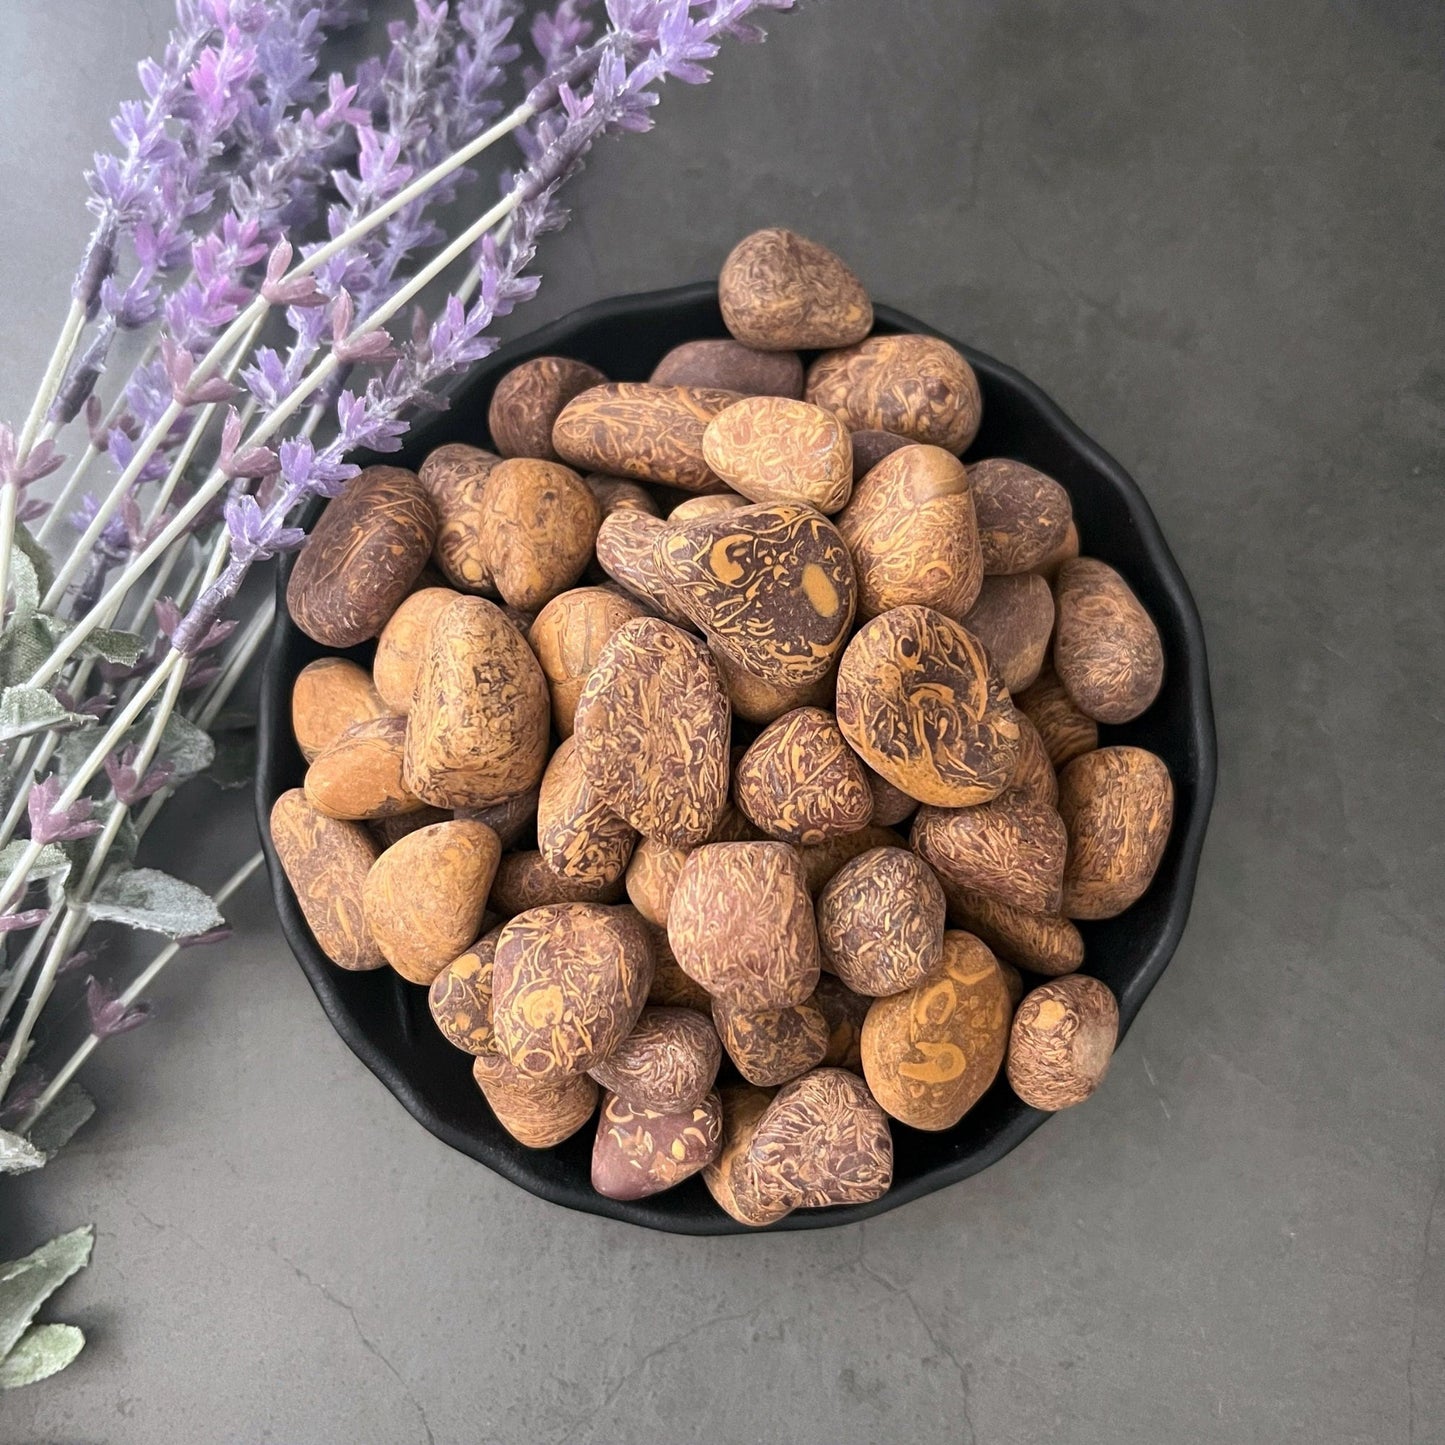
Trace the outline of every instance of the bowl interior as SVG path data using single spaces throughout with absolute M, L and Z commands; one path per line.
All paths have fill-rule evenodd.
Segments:
M 1053 476 L 1069 490 L 1086 553 L 1111 563 L 1126 577 L 1159 626 L 1168 665 L 1161 695 L 1143 716 L 1125 727 L 1101 728 L 1101 743 L 1132 742 L 1160 754 L 1173 776 L 1177 802 L 1172 836 L 1151 889 L 1118 919 L 1080 925 L 1086 944 L 1085 970 L 1106 982 L 1120 999 L 1121 1029 L 1126 1030 L 1177 946 L 1185 924 L 1214 786 L 1216 760 L 1204 641 L 1196 608 L 1147 503 L 1129 476 L 1027 379 L 993 359 L 955 341 L 978 373 L 984 400 L 982 428 L 966 459 L 1009 455 Z M 430 1021 L 425 989 L 407 983 L 389 969 L 353 974 L 333 966 L 317 948 L 271 847 L 266 820 L 276 796 L 302 782 L 305 768 L 289 726 L 289 694 L 296 672 L 326 651 L 292 625 L 283 605 L 289 562 L 277 578 L 281 608 L 262 683 L 257 808 L 277 908 L 287 939 L 331 1022 L 347 1043 L 413 1115 L 438 1137 L 539 1196 L 565 1205 L 668 1231 L 697 1234 L 748 1233 L 715 1206 L 699 1178 L 648 1200 L 626 1203 L 601 1198 L 589 1188 L 591 1127 L 552 1151 L 528 1150 L 509 1137 L 495 1121 L 471 1078 L 469 1057 L 448 1044 Z M 726 335 L 711 284 L 601 302 L 505 347 L 477 368 L 448 411 L 412 433 L 400 454 L 383 459 L 415 469 L 429 450 L 451 440 L 487 444 L 486 413 L 495 384 L 509 368 L 536 355 L 561 354 L 590 362 L 615 380 L 644 380 L 667 349 L 687 340 Z M 1018 1101 L 1001 1077 L 958 1126 L 926 1134 L 894 1123 L 895 1183 L 884 1199 L 868 1205 L 796 1212 L 773 1229 L 819 1228 L 866 1218 L 975 1173 L 1007 1153 L 1049 1116 Z M 906 315 L 879 307 L 877 331 L 932 331 Z M 369 662 L 369 647 L 352 654 Z

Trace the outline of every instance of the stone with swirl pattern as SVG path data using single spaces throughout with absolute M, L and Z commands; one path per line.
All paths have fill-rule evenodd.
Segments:
M 1078 973 L 1050 981 L 1026 994 L 1015 1013 L 1009 1040 L 1007 1068 L 1008 1081 L 1020 1099 L 1036 1108 L 1053 1111 L 1076 1105 L 1090 1097 L 1105 1077 L 1117 1043 L 1119 1019 L 1117 1001 L 1107 986 L 1093 977 Z
M 790 503 L 751 505 L 720 516 L 667 526 L 656 538 L 654 554 L 671 602 L 739 666 L 766 680 L 784 684 L 806 684 L 825 677 L 846 642 L 855 611 L 856 590 L 852 559 L 836 527 L 813 508 Z
M 644 1006 L 654 967 L 647 928 L 632 908 L 560 903 L 530 910 L 507 921 L 498 939 L 493 976 L 493 1023 L 500 1052 L 520 1072 L 532 1078 L 553 1079 L 585 1072 L 609 1056 L 631 1032 Z
M 834 413 L 851 430 L 884 430 L 959 454 L 973 441 L 982 420 L 982 399 L 975 372 L 961 353 L 941 339 L 919 334 L 876 336 L 844 349 L 826 352 L 809 367 L 804 398 Z
M 809 891 L 815 898 L 845 864 L 869 850 L 881 847 L 905 848 L 907 840 L 891 828 L 870 824 L 856 832 L 836 837 L 816 846 L 803 847 L 797 850 Z
M 587 678 L 608 639 L 622 624 L 648 614 L 642 604 L 608 587 L 578 587 L 561 593 L 542 608 L 529 630 L 528 639 L 548 681 L 552 702 L 553 725 L 564 740 L 572 736 L 577 701 Z
M 654 517 L 661 517 L 661 510 L 655 497 L 643 486 L 627 479 L 609 476 L 604 473 L 589 473 L 584 480 L 598 501 L 604 519 L 616 511 L 636 511 Z
M 671 1188 L 701 1171 L 717 1157 L 722 1143 L 722 1105 L 717 1093 L 709 1093 L 697 1103 L 685 1109 L 663 1112 L 639 1108 L 615 1095 L 604 1093 L 591 1165 L 591 1183 L 599 1195 L 618 1200 L 638 1200 Z
M 946 906 L 943 890 L 929 866 L 913 853 L 897 846 L 869 850 L 843 867 L 819 894 L 816 907 L 820 945 L 825 957 L 840 980 L 858 994 L 884 997 L 911 987 L 937 968 L 943 945 Z
M 1134 720 L 1150 706 L 1162 686 L 1164 667 L 1163 647 L 1156 625 L 1122 576 L 1101 560 L 1080 557 L 1063 563 L 1054 585 L 1058 616 L 1053 653 L 1054 669 L 1075 706 L 1099 722 L 1118 725 Z
M 949 924 L 979 936 L 999 958 L 1038 975 L 1057 976 L 1076 971 L 1084 962 L 1085 946 L 1079 930 L 1063 915 L 1034 913 L 1014 907 L 988 895 L 973 893 L 940 880 L 947 899 Z
M 491 451 L 461 443 L 451 443 L 431 451 L 417 473 L 437 512 L 438 526 L 431 560 L 454 587 L 474 594 L 494 591 L 492 569 L 481 543 L 482 524 L 487 514 L 486 489 L 491 473 L 501 459 Z
M 1114 917 L 1129 907 L 1147 891 L 1162 858 L 1172 826 L 1174 791 L 1167 765 L 1157 755 L 1138 747 L 1111 746 L 1080 756 L 1060 772 L 1059 810 L 1068 834 L 1068 859 L 1063 878 L 1063 911 L 1069 918 L 1090 920 Z
M 721 1144 L 717 1157 L 703 1171 L 704 1182 L 715 1201 L 730 1217 L 750 1227 L 763 1227 L 787 1215 L 794 1206 L 776 1199 L 763 1200 L 756 1187 L 756 1179 L 747 1159 L 747 1148 L 759 1121 L 772 1101 L 772 1091 L 745 1084 L 725 1087 L 719 1091 L 723 1116 Z
M 717 998 L 744 1009 L 780 1008 L 803 1002 L 815 988 L 819 972 L 818 945 L 811 898 L 797 851 L 782 842 L 707 843 L 690 853 L 679 877 L 668 912 L 667 931 L 672 950 L 683 970 Z
M 429 988 L 428 1005 L 432 1017 L 442 1035 L 454 1046 L 474 1056 L 497 1051 L 492 1021 L 492 990 L 496 943 L 501 931 L 499 927 L 485 934 L 437 974 Z
M 308 769 L 303 783 L 310 803 L 329 816 L 354 820 L 374 820 L 416 812 L 426 806 L 405 787 L 402 777 L 406 723 L 403 717 L 385 716 L 356 723 L 319 754 Z
M 880 615 L 859 629 L 845 651 L 838 673 L 835 714 L 846 739 L 867 765 L 917 801 L 943 807 L 964 807 L 989 800 L 1005 788 L 1016 764 L 1020 745 L 1017 713 L 980 643 L 960 625 L 930 608 L 906 605 Z
M 873 309 L 867 293 L 857 275 L 831 250 L 788 229 L 772 227 L 757 231 L 740 240 L 726 258 L 719 277 L 718 294 L 724 321 L 735 340 L 763 351 L 811 350 L 849 345 L 868 335 L 873 323 Z
M 456 809 L 455 816 L 460 819 L 483 823 L 496 833 L 504 849 L 511 849 L 534 826 L 537 809 L 539 790 L 535 788 L 503 802 L 479 809 Z
M 829 1030 L 828 1048 L 820 1063 L 824 1066 L 846 1068 L 862 1074 L 861 1031 L 872 1000 L 851 990 L 836 976 L 825 972 L 820 978 L 812 1000 L 823 1014 Z
M 439 520 L 431 500 L 415 473 L 393 466 L 367 467 L 349 482 L 344 492 L 329 502 L 296 559 L 286 590 L 289 614 L 304 633 L 326 646 L 346 649 L 376 636 L 415 584 L 431 554 Z
M 739 494 L 757 503 L 789 501 L 813 506 L 824 513 L 834 514 L 848 503 L 853 484 L 852 451 L 848 430 L 831 413 L 803 401 L 773 396 L 754 396 L 734 403 L 709 422 L 703 437 L 704 457 L 713 471 Z
M 710 645 L 729 698 L 734 716 L 753 723 L 767 724 L 798 707 L 832 708 L 836 680 L 834 669 L 817 680 L 802 684 L 780 683 L 759 677 L 733 660 L 721 647 Z
M 745 753 L 735 768 L 733 790 L 739 808 L 767 836 L 799 845 L 816 845 L 832 837 L 857 831 L 871 820 L 874 799 L 862 763 L 848 746 L 832 714 L 820 708 L 800 708 L 787 713 L 765 728 Z
M 1055 807 L 1058 794 L 1057 777 L 1039 732 L 1027 715 L 1019 712 L 1020 738 L 1019 758 L 1008 787 L 1036 801 Z
M 572 738 L 561 743 L 548 765 L 541 784 L 537 820 L 539 850 L 548 866 L 562 879 L 602 888 L 624 877 L 637 837 L 632 827 L 608 808 L 587 780 Z
M 537 1080 L 519 1072 L 499 1053 L 485 1053 L 473 1058 L 473 1077 L 501 1126 L 522 1145 L 536 1149 L 556 1147 L 587 1125 L 596 1108 L 600 1089 L 587 1074 Z
M 969 465 L 985 572 L 992 576 L 1028 572 L 1046 563 L 1048 558 L 1064 543 L 1073 520 L 1069 493 L 1053 478 L 1023 463 L 1006 458 L 986 458 Z
M 647 1001 L 648 1006 L 685 1008 L 697 1011 L 705 1017 L 710 1016 L 712 999 L 705 989 L 682 970 L 671 950 L 665 928 L 649 924 L 648 930 L 653 949 L 655 964 L 654 974 Z
M 668 525 L 662 519 L 630 509 L 613 513 L 604 518 L 596 537 L 596 558 L 602 571 L 650 610 L 669 621 L 686 628 L 693 626 L 690 618 L 676 605 L 656 559 L 655 544 Z
M 919 806 L 918 802 L 872 769 L 864 767 L 873 800 L 872 822 L 883 827 L 896 827 L 907 821 L 916 811 Z
M 671 1113 L 689 1109 L 700 1103 L 713 1086 L 721 1062 L 722 1046 L 716 1029 L 706 1015 L 689 1008 L 645 1006 L 634 1028 L 608 1057 L 589 1071 L 599 1084 L 636 1108 Z
M 488 906 L 501 917 L 508 918 L 540 906 L 572 902 L 610 904 L 619 903 L 625 892 L 621 878 L 605 884 L 585 883 L 559 877 L 546 862 L 538 849 L 505 853 L 499 864 Z
M 1055 614 L 1053 594 L 1046 580 L 1035 573 L 985 577 L 977 600 L 962 622 L 984 644 L 1007 690 L 1015 695 L 1036 682 L 1046 659 L 1053 633 Z
M 292 687 L 291 716 L 293 734 L 303 757 L 308 764 L 352 725 L 370 719 L 386 716 L 389 710 L 377 691 L 370 674 L 355 662 L 339 657 L 324 657 L 307 664 L 297 675 Z
M 745 396 L 773 396 L 802 399 L 805 367 L 796 351 L 760 351 L 730 338 L 693 340 L 673 348 L 659 362 L 648 379 L 654 385 L 700 386 L 733 391 Z
M 821 1063 L 828 1050 L 831 1031 L 825 1014 L 811 998 L 799 1004 L 773 1009 L 738 1009 L 718 999 L 713 1002 L 712 1015 L 726 1052 L 743 1079 L 760 1086 L 776 1086 L 792 1081 Z
M 1078 709 L 1063 686 L 1051 664 L 1046 661 L 1037 680 L 1014 698 L 1018 710 L 1032 722 L 1042 742 L 1050 762 L 1055 769 L 1061 769 L 1074 758 L 1099 747 L 1098 723 Z
M 895 1119 L 921 1130 L 935 1131 L 953 1127 L 969 1111 L 994 1080 L 1004 1060 L 1012 1011 L 1006 980 L 995 956 L 978 938 L 962 931 L 946 932 L 939 964 L 929 976 L 907 991 L 874 1001 L 863 1028 L 861 1043 L 864 1075 L 875 1099 Z
M 372 668 L 374 684 L 391 712 L 403 717 L 410 709 L 416 679 L 429 648 L 431 630 L 439 613 L 460 594 L 448 587 L 424 587 L 410 594 L 388 621 L 378 637 Z
M 644 838 L 639 841 L 627 870 L 626 886 L 629 899 L 648 922 L 658 927 L 665 928 L 672 895 L 690 849 L 667 844 L 654 839 Z M 745 841 L 757 838 L 757 831 L 750 822 L 732 803 L 727 803 L 707 842 Z
M 736 392 L 713 388 L 621 382 L 595 386 L 571 400 L 559 415 L 553 429 L 553 444 L 560 459 L 580 469 L 699 492 L 717 491 L 722 484 L 706 463 L 701 442 L 707 425 L 722 410 L 741 398 Z
M 543 356 L 524 362 L 508 371 L 498 383 L 489 405 L 487 429 L 497 450 L 505 458 L 532 458 L 548 461 L 559 460 L 551 439 L 555 421 L 569 401 L 585 391 L 608 381 L 604 373 L 581 361 L 557 356 Z
M 851 502 L 837 517 L 837 526 L 851 552 L 857 577 L 859 615 L 865 619 L 906 603 L 929 606 L 961 622 L 978 597 L 983 580 L 983 569 L 968 473 L 955 455 L 937 446 L 907 445 L 887 455 L 856 483 Z
M 575 715 L 575 741 L 584 772 L 599 798 L 643 835 L 679 846 L 693 846 L 708 838 L 721 817 L 728 796 L 730 717 L 726 696 L 712 656 L 697 638 L 657 618 L 642 618 L 624 624 L 608 640 L 584 686 Z

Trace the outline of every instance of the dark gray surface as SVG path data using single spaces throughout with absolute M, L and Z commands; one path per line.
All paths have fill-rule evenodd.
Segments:
M 573 191 L 575 226 L 547 248 L 532 324 L 594 297 L 708 275 L 738 234 L 783 221 L 840 248 L 876 293 L 1029 372 L 1141 480 L 1194 587 L 1211 641 L 1222 758 L 1221 788 L 1188 935 L 1094 1102 L 1048 1126 L 986 1175 L 868 1225 L 811 1236 L 712 1241 L 658 1237 L 537 1203 L 424 1135 L 332 1036 L 253 889 L 226 950 L 190 958 L 158 989 L 159 1021 L 106 1046 L 88 1076 L 103 1113 L 52 1166 L 5 1191 L 4 1242 L 25 1245 L 87 1218 L 100 1230 L 95 1261 L 51 1312 L 86 1326 L 92 1345 L 65 1378 L 0 1400 L 0 1438 L 64 1441 L 569 1442 L 1230 1442 L 1445 1441 L 1445 1266 L 1441 801 L 1445 724 L 1442 239 L 1445 11 L 1416 2 L 1165 5 L 829 0 L 779 24 L 765 49 L 729 52 L 706 91 L 668 90 L 655 134 L 608 144 Z M 7 327 L 0 414 L 17 412 L 52 335 L 84 229 L 76 177 L 140 51 L 160 38 L 168 3 L 71 4 L 6 7 L 0 181 L 12 200 L 0 266 Z M 246 807 L 199 799 L 164 828 L 163 851 L 214 880 L 252 843 Z

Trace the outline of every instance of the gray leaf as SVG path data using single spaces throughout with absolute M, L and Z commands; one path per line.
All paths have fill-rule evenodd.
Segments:
M 207 770 L 215 759 L 216 747 L 211 737 L 194 723 L 177 712 L 172 712 L 165 724 L 157 753 L 157 759 L 170 765 L 173 771 L 170 786 L 175 786 Z
M 16 685 L 5 688 L 0 697 L 0 740 L 6 741 L 44 730 L 93 726 L 98 720 L 92 716 L 69 712 L 44 689 Z
M 88 1262 L 93 1244 L 93 1228 L 84 1226 L 54 1239 L 23 1258 L 0 1265 L 0 1357 L 8 1355 L 25 1332 L 39 1308 L 60 1286 Z
M 53 644 L 51 629 L 45 617 L 32 612 L 27 614 L 17 611 L 11 618 L 0 637 L 0 684 L 6 685 L 26 682 L 49 657 Z
M 202 933 L 223 925 L 224 921 L 212 900 L 198 888 L 159 870 L 142 868 L 112 872 L 102 881 L 88 905 L 93 918 L 157 932 L 173 938 Z
M 0 1129 L 0 1174 L 21 1173 L 40 1168 L 46 1161 L 46 1154 L 21 1136 L 10 1131 Z
M 221 789 L 233 789 L 246 786 L 254 777 L 257 753 L 255 732 L 232 732 L 224 735 L 217 747 L 215 760 L 206 776 L 207 780 Z
M 71 864 L 63 850 L 55 844 L 46 844 L 41 849 L 28 875 L 28 881 L 32 882 L 52 878 L 63 878 L 70 870 Z M 0 850 L 0 879 L 8 877 L 28 844 L 18 839 Z
M 60 1093 L 29 1132 L 30 1143 L 49 1157 L 65 1145 L 93 1115 L 96 1109 L 95 1102 L 79 1084 L 72 1080 Z
M 0 1363 L 0 1389 L 11 1389 L 38 1382 L 64 1369 L 77 1357 L 85 1343 L 84 1334 L 78 1327 L 66 1324 L 44 1324 L 32 1327 Z
M 17 524 L 14 533 L 15 548 L 24 555 L 30 564 L 37 581 L 37 591 L 42 596 L 50 590 L 55 578 L 55 568 L 47 548 L 34 536 L 24 524 Z
M 42 593 L 38 574 L 32 559 L 18 546 L 12 546 L 10 560 L 11 583 L 14 593 L 14 608 L 16 617 L 32 615 L 38 610 Z
M 145 642 L 138 634 L 103 628 L 97 628 L 87 635 L 81 648 L 86 656 L 101 656 L 108 662 L 128 667 L 135 663 L 145 649 Z

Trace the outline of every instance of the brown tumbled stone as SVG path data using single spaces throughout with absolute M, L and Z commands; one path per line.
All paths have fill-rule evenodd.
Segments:
M 298 673 L 292 686 L 291 715 L 293 733 L 304 759 L 309 763 L 354 724 L 387 715 L 388 709 L 377 691 L 367 670 L 350 660 L 338 657 L 325 657 L 309 663 Z
M 912 827 L 911 846 L 941 878 L 954 886 L 995 897 L 1013 906 L 1040 913 L 1056 913 L 1060 906 L 1068 838 L 1056 809 L 1011 790 L 986 803 L 961 809 L 920 808 Z
M 710 422 L 703 436 L 704 456 L 711 470 L 737 492 L 755 502 L 798 502 L 832 514 L 847 504 L 853 487 L 852 452 L 848 430 L 830 413 L 800 400 L 769 396 L 753 396 L 727 407 Z
M 548 602 L 539 612 L 528 633 L 528 640 L 545 674 L 551 695 L 553 724 L 560 737 L 567 739 L 572 735 L 577 704 L 584 685 L 607 640 L 625 623 L 647 614 L 644 605 L 606 587 L 584 587 L 567 590 Z
M 1102 561 L 1083 557 L 1063 562 L 1054 585 L 1058 615 L 1053 654 L 1055 671 L 1076 707 L 1098 721 L 1116 725 L 1131 721 L 1149 708 L 1162 686 L 1164 665 L 1162 644 L 1156 625 L 1121 575 Z
M 474 1058 L 473 1076 L 498 1121 L 509 1134 L 524 1146 L 535 1149 L 552 1148 L 578 1132 L 591 1118 L 597 1106 L 599 1088 L 586 1074 L 544 1080 L 527 1077 L 510 1066 L 499 1054 L 484 1054 Z
M 417 677 L 429 649 L 431 631 L 437 617 L 460 594 L 449 588 L 424 588 L 409 595 L 385 625 L 379 636 L 372 671 L 375 686 L 391 712 L 403 716 L 409 711 Z
M 1054 604 L 1052 592 L 1043 578 L 1030 572 L 1016 575 L 986 577 L 975 604 L 963 620 L 965 627 L 984 644 L 1007 690 L 1015 695 L 1035 683 L 1046 659 L 1054 625 Z
M 1074 974 L 1052 980 L 1028 993 L 1017 1008 L 1009 1038 L 1007 1074 L 1015 1093 L 1026 1103 L 1040 1109 L 1054 1111 L 1081 1103 L 1095 1091 L 1107 1072 L 1117 1042 L 1119 1019 L 1117 1002 L 1107 985 L 1085 974 Z
M 671 1113 L 689 1109 L 701 1102 L 712 1088 L 721 1061 L 722 1047 L 716 1028 L 706 1016 L 688 1007 L 645 1007 L 633 1029 L 606 1058 L 592 1067 L 591 1074 L 602 1086 L 636 1108 Z
M 537 817 L 538 845 L 544 861 L 562 879 L 603 888 L 624 876 L 637 836 L 632 827 L 603 803 L 587 780 L 571 738 L 562 742 L 548 765 L 541 784 Z
M 624 890 L 620 878 L 607 884 L 585 883 L 560 878 L 548 865 L 537 850 L 506 853 L 501 859 L 488 903 L 498 915 L 508 918 L 541 906 L 575 902 L 614 904 L 622 898 Z
M 1099 737 L 1097 723 L 1078 709 L 1067 693 L 1053 668 L 1046 663 L 1037 680 L 1014 699 L 1016 706 L 1033 724 L 1055 769 L 1060 769 L 1073 759 L 1098 747 Z
M 476 593 L 492 590 L 493 579 L 490 563 L 481 546 L 482 525 L 487 513 L 486 488 L 491 473 L 501 459 L 490 451 L 455 442 L 434 450 L 424 461 L 418 475 L 437 511 L 438 525 L 432 559 L 447 581 L 460 590 Z
M 495 1036 L 492 1024 L 492 990 L 496 943 L 501 930 L 497 928 L 487 933 L 437 974 L 429 988 L 428 1005 L 432 1018 L 445 1038 L 456 1047 L 472 1055 L 496 1052 Z
M 570 358 L 547 356 L 524 362 L 505 374 L 496 387 L 488 410 L 488 431 L 497 450 L 505 458 L 534 458 L 546 461 L 558 460 L 552 441 L 553 425 L 565 406 L 578 394 L 606 382 L 606 376 L 595 368 Z
M 330 817 L 355 820 L 374 820 L 418 811 L 425 805 L 405 787 L 402 776 L 406 723 L 403 717 L 383 716 L 355 724 L 318 755 L 307 770 L 304 785 L 309 802 Z
M 985 571 L 991 575 L 1022 573 L 1039 566 L 1064 540 L 1073 517 L 1069 494 L 1053 479 L 1023 463 L 1005 458 L 990 458 L 969 464 L 969 474 L 972 485 Z
M 810 998 L 797 1005 L 757 1010 L 739 1009 L 715 999 L 711 1013 L 728 1055 L 743 1078 L 759 1086 L 777 1086 L 796 1078 L 821 1063 L 827 1051 L 831 1032 L 826 1017 Z
M 577 473 L 558 463 L 519 458 L 502 461 L 494 468 L 487 486 L 487 513 L 482 522 L 480 544 L 491 565 L 494 583 L 506 603 L 527 610 L 536 610 L 578 581 L 592 556 L 602 515 L 596 498 Z
M 675 347 L 662 358 L 648 380 L 655 385 L 678 385 L 730 390 L 745 396 L 773 396 L 802 399 L 805 369 L 796 351 L 760 351 L 729 338 L 692 341 Z
M 722 1143 L 722 1105 L 717 1093 L 709 1093 L 698 1103 L 684 1110 L 668 1112 L 653 1111 L 631 1105 L 615 1095 L 605 1094 L 591 1162 L 591 1181 L 594 1189 L 604 1197 L 620 1200 L 638 1200 L 676 1186 L 715 1161 Z

